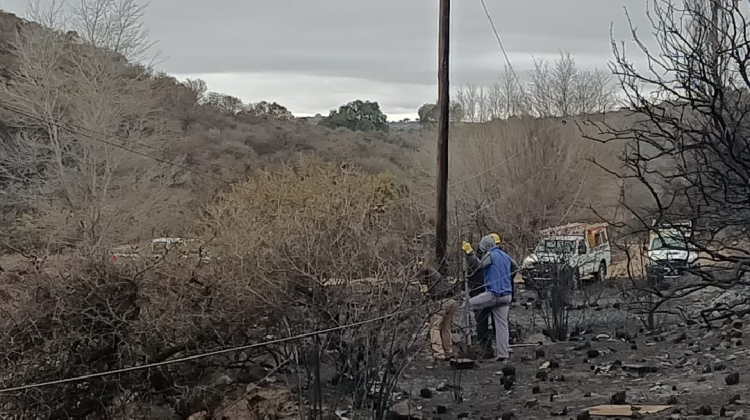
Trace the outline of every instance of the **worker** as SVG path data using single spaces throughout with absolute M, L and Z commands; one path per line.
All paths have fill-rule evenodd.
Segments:
M 511 256 L 511 271 L 512 297 L 511 302 L 515 301 L 514 296 L 515 298 L 515 284 L 514 280 L 516 275 L 520 272 L 520 268 L 516 262 Z M 499 234 L 495 233 L 491 233 L 490 236 L 492 236 L 496 246 L 502 251 L 510 256 L 510 254 L 506 251 L 502 245 L 502 240 Z
M 512 262 L 510 256 L 495 245 L 495 240 L 490 234 L 480 239 L 479 248 L 483 255 L 480 261 L 480 266 L 483 270 L 485 291 L 470 299 L 468 303 L 471 310 L 475 312 L 485 308 L 491 308 L 493 324 L 495 331 L 495 354 L 496 360 L 506 362 L 510 354 L 509 340 L 508 317 L 513 290 L 511 266 Z
M 430 308 L 431 313 L 429 323 L 429 333 L 430 345 L 433 359 L 437 361 L 450 361 L 453 357 L 452 333 L 451 329 L 454 316 L 457 310 L 458 304 L 454 298 L 455 294 L 456 286 L 449 283 L 447 279 L 435 270 L 420 262 L 418 266 L 419 267 L 418 274 L 422 283 L 426 285 L 426 292 L 429 298 L 433 303 Z
M 469 292 L 469 297 L 474 297 L 485 291 L 484 286 L 484 277 L 483 270 L 481 266 L 481 255 L 474 251 L 470 243 L 464 241 L 461 248 L 464 251 L 466 260 L 466 274 Z M 492 347 L 493 339 L 490 330 L 490 324 L 492 308 L 482 308 L 475 312 L 477 341 L 483 353 L 487 353 L 492 354 Z

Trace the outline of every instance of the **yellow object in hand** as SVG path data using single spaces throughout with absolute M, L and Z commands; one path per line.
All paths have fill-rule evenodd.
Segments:
M 467 254 L 471 254 L 473 251 L 471 244 L 465 241 L 462 244 L 461 249 Z

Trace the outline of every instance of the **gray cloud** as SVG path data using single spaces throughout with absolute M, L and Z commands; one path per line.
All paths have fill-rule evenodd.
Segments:
M 435 98 L 430 92 L 436 82 L 437 0 L 258 0 L 152 0 L 148 9 L 147 24 L 164 58 L 160 68 L 176 75 L 255 74 L 272 75 L 280 82 L 272 84 L 283 91 L 270 92 L 274 97 L 257 98 L 249 91 L 229 92 L 248 100 L 286 98 L 305 105 L 305 111 L 317 101 L 320 111 L 332 107 L 333 96 L 315 86 L 306 87 L 290 82 L 304 76 L 328 83 L 339 78 L 351 79 L 345 86 L 354 89 L 349 95 L 351 100 L 372 91 L 367 85 L 396 86 L 388 91 L 398 96 L 390 99 L 399 112 Z M 531 67 L 531 56 L 555 57 L 561 51 L 570 51 L 582 66 L 605 67 L 610 59 L 610 25 L 614 23 L 618 39 L 628 39 L 623 7 L 628 7 L 637 25 L 646 28 L 645 9 L 647 0 L 556 0 L 512 1 L 486 0 L 504 43 L 518 72 L 522 74 Z M 453 1 L 452 46 L 452 78 L 455 83 L 489 84 L 503 68 L 504 60 L 478 0 Z M 0 7 L 15 12 L 23 12 L 23 0 L 0 0 Z M 400 94 L 397 86 L 412 86 Z M 408 97 L 418 91 L 422 97 Z M 286 92 L 284 80 L 290 81 Z

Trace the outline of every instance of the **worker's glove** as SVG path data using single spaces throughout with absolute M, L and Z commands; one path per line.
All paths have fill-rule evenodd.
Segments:
M 467 255 L 472 253 L 473 251 L 471 244 L 465 241 L 463 241 L 461 248 Z

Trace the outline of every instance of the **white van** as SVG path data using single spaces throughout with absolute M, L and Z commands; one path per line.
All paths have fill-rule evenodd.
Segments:
M 524 282 L 531 283 L 538 281 L 550 280 L 557 266 L 561 264 L 575 269 L 575 274 L 577 282 L 585 278 L 592 278 L 597 281 L 606 279 L 611 261 L 611 248 L 606 223 L 593 224 L 581 223 L 573 223 L 563 226 L 546 229 L 541 232 L 542 238 L 532 253 L 522 263 L 522 274 Z

